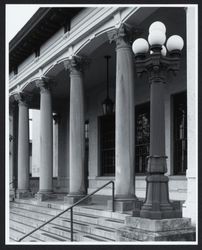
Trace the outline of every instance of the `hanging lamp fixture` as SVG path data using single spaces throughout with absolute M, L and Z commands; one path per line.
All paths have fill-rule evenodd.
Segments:
M 108 55 L 104 56 L 105 60 L 106 58 L 107 64 L 107 95 L 106 99 L 102 102 L 103 114 L 106 115 L 112 114 L 113 112 L 114 103 L 113 102 L 110 98 L 109 95 L 109 59 L 112 57 Z

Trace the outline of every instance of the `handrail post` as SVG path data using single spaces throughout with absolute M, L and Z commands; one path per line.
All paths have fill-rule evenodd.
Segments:
M 115 209 L 114 208 L 114 182 L 112 180 L 112 211 L 113 213 Z
M 70 216 L 71 230 L 71 243 L 73 240 L 73 207 L 71 207 L 70 212 Z

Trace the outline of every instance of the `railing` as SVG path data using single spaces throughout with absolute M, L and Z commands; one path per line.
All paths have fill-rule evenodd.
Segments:
M 41 225 L 24 236 L 19 239 L 18 242 L 20 242 L 21 241 L 35 232 L 46 225 L 51 222 L 55 219 L 59 217 L 63 214 L 69 210 L 70 210 L 70 217 L 71 241 L 73 241 L 73 208 L 79 204 L 86 200 L 90 197 L 92 196 L 99 191 L 110 184 L 112 184 L 112 212 L 114 212 L 114 181 L 109 181 L 109 182 L 100 187 L 90 194 L 85 196 L 85 197 L 81 199 L 77 202 L 73 204 L 73 205 L 69 207 L 52 218 Z

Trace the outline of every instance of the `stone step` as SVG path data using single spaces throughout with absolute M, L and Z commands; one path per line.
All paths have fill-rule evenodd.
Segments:
M 90 233 L 93 235 L 99 236 L 105 238 L 107 238 L 114 241 L 116 240 L 116 230 L 111 228 L 109 228 L 105 226 L 106 227 L 100 225 L 92 227 Z
M 55 216 L 56 215 L 62 211 L 60 210 L 51 208 L 43 207 L 35 205 L 24 203 L 12 202 L 10 206 L 11 208 L 15 207 L 16 208 L 22 208 L 26 210 L 31 211 L 43 213 Z
M 32 234 L 33 235 L 29 236 L 22 240 L 22 241 L 26 242 L 31 241 L 46 241 L 50 242 L 65 241 L 70 241 L 70 236 L 69 238 L 64 236 L 59 235 L 54 232 L 46 231 L 45 227 L 44 229 L 40 229 Z M 35 228 L 32 226 L 30 226 L 21 222 L 10 219 L 10 230 L 12 230 L 11 235 L 12 240 L 18 241 L 19 239 L 33 230 Z
M 74 224 L 73 227 L 75 232 L 75 230 L 87 233 L 92 233 L 92 234 L 100 236 L 105 237 L 108 235 L 110 235 L 109 239 L 110 238 L 114 240 L 116 237 L 115 230 L 111 228 L 104 227 L 98 224 L 98 225 L 91 224 L 86 222 L 87 223 L 81 223 L 80 221 L 74 220 Z M 12 211 L 11 210 L 10 219 L 13 220 L 23 223 L 27 225 L 31 225 L 36 228 L 37 227 L 44 223 L 44 219 L 46 222 L 49 218 L 45 219 L 44 218 L 42 214 L 39 218 L 37 214 L 33 217 L 35 218 L 30 218 L 30 215 L 33 215 L 33 212 L 28 212 L 29 214 L 26 213 L 26 217 L 24 212 L 20 210 L 18 210 L 19 213 L 16 213 Z M 59 218 L 61 217 L 57 218 L 52 222 L 50 224 L 46 225 L 44 229 L 49 227 L 47 226 L 50 225 L 50 227 L 55 226 L 65 227 L 67 231 L 70 231 L 70 219 L 66 218 Z
M 82 217 L 82 219 L 87 215 L 83 214 L 77 214 L 75 211 L 74 220 L 74 226 L 73 224 L 74 232 L 74 240 L 76 241 L 78 238 L 77 234 L 91 234 L 95 236 L 99 236 L 113 240 L 115 240 L 116 236 L 115 230 L 101 226 L 99 226 L 99 221 L 96 221 L 98 224 L 89 223 L 89 216 L 88 214 L 86 218 L 87 222 L 83 223 L 81 221 L 77 221 Z M 21 229 L 21 224 L 22 222 L 24 224 L 23 227 L 24 232 L 29 232 L 34 229 L 29 227 L 31 225 L 35 228 L 44 223 L 44 220 L 48 220 L 49 218 L 44 219 L 44 215 L 39 215 L 38 212 L 36 213 L 32 211 L 23 211 L 22 212 L 20 208 L 15 209 L 15 211 L 11 210 L 10 216 L 10 220 L 13 221 L 21 223 L 19 224 L 15 225 L 15 228 L 19 230 Z M 52 222 L 44 227 L 42 229 L 53 234 L 65 237 L 70 238 L 70 219 L 64 217 L 60 218 L 61 217 L 57 218 Z M 92 216 L 92 217 L 97 219 L 97 216 Z M 31 218 L 28 216 L 31 216 L 35 218 Z M 27 229 L 26 225 L 27 227 L 28 225 L 28 231 Z
M 27 225 L 21 222 L 17 221 L 13 219 L 10 219 L 9 224 L 11 225 L 9 225 L 11 228 L 24 234 L 26 234 L 32 231 L 34 228 L 33 226 Z
M 107 235 L 110 239 L 115 240 L 116 238 L 116 229 L 108 227 L 103 222 L 104 226 L 100 225 L 101 224 L 99 220 L 98 223 L 99 224 L 96 224 L 85 222 L 78 221 L 74 220 L 73 226 L 74 230 L 90 234 L 99 235 L 97 236 L 107 237 Z M 60 225 L 61 226 L 65 226 L 66 228 L 70 228 L 70 220 L 68 219 L 61 218 L 54 220 L 54 224 Z
M 10 228 L 9 233 L 10 231 L 10 240 L 11 242 L 15 242 L 19 240 L 19 239 L 25 235 L 25 234 L 14 229 Z M 27 241 L 32 242 L 40 242 L 43 240 L 40 240 L 32 236 L 28 236 L 26 239 Z
M 16 230 L 16 229 L 11 227 L 11 224 L 9 230 L 9 235 L 10 239 L 12 239 L 14 241 L 19 241 L 17 240 L 25 235 L 25 234 L 20 231 Z
M 86 205 L 81 207 L 79 206 L 74 208 L 73 212 L 73 219 L 74 241 L 116 241 L 116 229 L 124 226 L 124 222 L 126 217 L 131 216 L 127 214 L 115 213 L 109 211 L 105 211 L 87 206 Z M 51 207 L 46 204 L 46 206 L 41 206 L 35 199 L 25 200 L 21 199 L 20 202 L 11 202 L 10 211 L 10 227 L 22 233 L 27 233 L 31 231 L 35 228 L 52 218 L 63 210 L 56 209 Z M 32 236 L 42 241 L 69 241 L 71 237 L 70 226 L 70 211 L 67 211 L 62 215 L 46 225 L 42 228 L 35 232 Z M 24 241 L 28 241 L 27 237 Z
M 79 212 L 80 212 L 93 215 L 101 216 L 109 218 L 113 218 L 123 220 L 125 220 L 126 217 L 130 217 L 132 215 L 128 214 L 121 213 L 115 212 L 107 211 L 100 208 L 93 208 L 89 206 L 84 206 L 80 207 L 76 207 L 75 206 L 74 211 Z
M 43 231 L 44 230 L 60 237 L 68 238 L 70 241 L 71 236 L 71 232 L 70 228 L 69 228 L 55 224 L 50 223 L 43 227 Z M 78 239 L 78 234 L 82 232 L 77 231 L 74 227 L 73 233 L 74 241 L 77 241 Z
M 70 239 L 65 237 L 60 237 L 62 236 L 57 235 L 54 233 L 52 233 L 48 231 L 40 229 L 41 230 L 39 230 L 34 233 L 33 232 L 33 236 L 37 238 L 38 239 L 42 240 L 46 242 L 56 242 L 60 241 L 65 242 L 70 241 Z M 26 237 L 25 239 L 22 241 L 26 241 Z
M 27 225 L 31 225 L 35 228 L 36 228 L 43 224 L 45 221 L 42 220 L 38 218 L 32 218 L 26 215 L 25 217 L 23 214 L 19 214 L 11 212 L 10 215 L 10 220 L 23 223 L 23 224 Z
M 34 198 L 30 199 L 15 199 L 15 202 L 24 204 L 28 204 L 42 207 L 46 207 L 60 210 L 63 210 L 69 207 L 71 205 L 65 204 L 65 203 L 61 201 L 60 203 L 54 203 L 54 201 L 39 201 L 38 199 Z
M 56 241 L 69 241 L 71 236 L 70 228 L 69 228 L 55 224 L 50 223 L 46 225 L 41 229 L 33 233 L 31 239 L 30 236 L 29 236 L 22 241 L 51 241 L 49 242 Z M 75 230 L 75 222 L 74 224 L 74 241 L 110 241 L 115 240 L 115 231 L 110 230 L 102 227 L 98 227 L 92 228 L 94 227 L 87 227 L 89 228 L 88 232 L 79 231 Z M 16 241 L 20 238 L 34 229 L 33 224 L 32 222 L 27 220 L 26 222 L 31 224 L 32 226 L 25 224 L 24 225 L 24 220 L 21 219 L 22 216 L 17 217 L 17 215 L 13 221 L 13 216 L 11 216 L 10 219 L 10 228 L 11 228 L 16 232 L 15 237 L 11 236 L 11 240 L 12 239 Z M 34 223 L 37 224 L 37 222 Z
M 97 225 L 101 225 L 113 228 L 117 228 L 121 226 L 124 224 L 124 220 L 108 217 L 110 218 L 105 217 L 101 217 L 97 215 L 90 214 L 91 209 L 83 208 L 85 209 L 79 208 L 77 210 L 76 208 L 73 215 L 74 219 L 74 220 L 86 223 L 96 224 Z M 55 210 L 51 208 L 44 208 L 38 207 L 34 205 L 26 204 L 19 205 L 19 203 L 15 203 L 17 204 L 16 207 L 13 203 L 13 207 L 22 208 L 24 209 L 24 213 L 30 213 L 30 209 L 33 212 L 37 212 L 41 214 L 42 213 L 46 214 L 50 214 L 54 216 L 59 213 L 59 211 L 55 212 Z M 59 218 L 69 219 L 70 213 L 70 211 L 67 211 L 65 214 L 61 215 L 61 217 Z M 130 215 L 124 215 L 122 218 L 128 217 Z M 83 211 L 88 212 L 87 214 L 82 212 Z M 111 216 L 112 212 L 111 214 L 104 214 Z
M 92 207 L 91 205 L 83 205 L 81 206 L 79 205 L 73 208 L 73 210 L 77 212 L 80 212 L 92 215 L 97 215 L 105 217 L 120 219 L 124 220 L 127 217 L 132 215 L 125 213 L 114 212 L 103 210 L 103 208 Z M 32 205 L 34 205 L 38 207 L 46 207 L 60 210 L 64 210 L 71 206 L 64 203 L 65 204 L 60 204 L 54 203 L 50 201 L 45 201 L 41 202 L 36 199 L 16 199 L 17 202 L 20 203 Z
M 109 227 L 107 228 L 112 228 L 117 229 L 123 226 L 124 226 L 124 220 L 122 220 L 111 218 L 106 218 L 104 219 L 100 219 L 99 224 L 99 225 Z
M 48 214 L 37 212 L 35 212 L 19 208 L 13 208 L 10 210 L 10 214 L 19 215 L 21 215 L 25 217 L 34 219 L 39 220 L 45 222 L 50 219 L 54 217 L 53 216 Z
M 85 235 L 80 236 L 79 241 L 92 242 L 92 241 L 95 242 L 111 242 L 112 240 L 108 238 L 101 237 L 93 235 L 88 234 L 90 235 L 83 234 Z

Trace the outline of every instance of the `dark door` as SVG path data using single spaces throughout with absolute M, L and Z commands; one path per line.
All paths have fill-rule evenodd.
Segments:
M 108 115 L 100 117 L 100 153 L 101 171 L 101 175 L 103 176 L 107 176 L 107 175 L 111 176 L 115 175 L 115 115 Z

